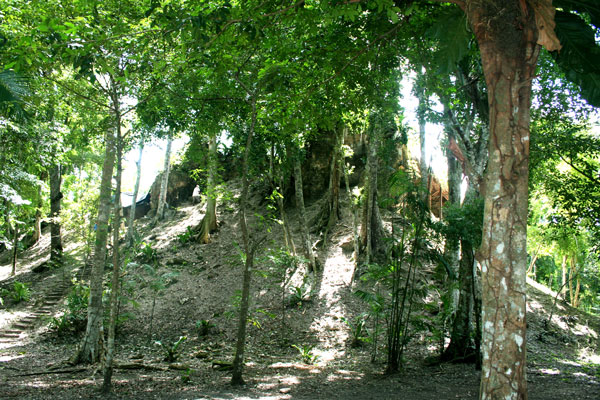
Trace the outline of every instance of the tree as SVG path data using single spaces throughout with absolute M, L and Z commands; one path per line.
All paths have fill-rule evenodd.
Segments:
M 139 153 L 138 158 L 136 162 L 136 179 L 132 196 L 132 202 L 130 208 L 130 212 L 127 221 L 127 240 L 130 246 L 133 244 L 134 236 L 134 228 L 135 212 L 141 177 L 141 168 L 142 160 L 144 145 L 143 141 L 140 141 L 139 146 Z
M 162 220 L 165 216 L 166 200 L 170 168 L 171 148 L 173 139 L 169 135 L 167 142 L 165 153 L 164 168 L 161 177 L 161 182 L 158 203 L 155 219 L 155 221 Z

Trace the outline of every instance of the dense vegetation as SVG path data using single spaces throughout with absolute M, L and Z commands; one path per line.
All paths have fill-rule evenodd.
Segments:
M 197 184 L 205 207 L 203 219 L 178 237 L 179 242 L 211 243 L 221 227 L 217 208 L 236 197 L 238 237 L 228 239 L 238 244 L 243 273 L 236 307 L 237 339 L 232 364 L 232 384 L 243 384 L 247 324 L 252 320 L 252 276 L 260 272 L 267 256 L 280 270 L 276 285 L 285 291 L 297 266 L 305 268 L 307 282 L 322 273 L 333 233 L 343 216 L 341 190 L 350 209 L 355 279 L 366 284 L 356 293 L 367 303 L 370 319 L 380 321 L 388 374 L 401 370 L 416 307 L 424 307 L 428 293 L 438 292 L 442 311 L 437 321 L 429 325 L 444 346 L 438 361 L 474 361 L 482 370 L 480 399 L 526 399 L 526 278 L 553 288 L 571 306 L 593 314 L 600 312 L 600 141 L 596 108 L 600 103 L 600 8 L 593 0 L 483 1 L 413 1 L 409 0 L 295 1 L 35 1 L 1 0 L 0 8 L 0 246 L 15 275 L 20 252 L 39 243 L 44 223 L 51 227 L 49 259 L 39 270 L 64 267 L 63 236 L 67 231 L 82 246 L 81 261 L 89 267 L 89 285 L 79 283 L 68 302 L 68 313 L 52 321 L 57 330 L 84 330 L 81 341 L 70 360 L 74 363 L 102 363 L 105 391 L 110 391 L 116 332 L 121 316 L 120 290 L 133 290 L 125 284 L 149 286 L 158 294 L 173 276 L 161 270 L 152 243 L 143 243 L 134 223 L 135 205 L 121 213 L 121 192 L 128 191 L 138 198 L 139 182 L 122 188 L 123 155 L 159 140 L 167 141 L 165 163 L 147 202 L 154 227 L 169 218 L 168 205 L 191 198 Z M 442 127 L 447 177 L 435 177 L 428 164 L 426 138 L 432 123 Z M 410 84 L 418 102 L 416 130 L 410 126 L 400 83 Z M 5 304 L 27 300 L 27 287 L 16 284 L 1 295 Z M 171 144 L 182 136 L 190 139 L 181 160 L 171 166 Z M 347 320 L 357 345 L 366 340 L 363 319 Z M 293 287 L 293 302 L 300 305 L 310 294 L 303 285 Z M 135 266 L 146 269 L 136 283 L 120 281 Z M 172 362 L 184 337 L 174 343 L 161 343 Z M 274 225 L 281 225 L 281 249 L 272 247 Z M 420 154 L 409 155 L 409 142 L 418 138 Z M 317 200 L 319 211 L 309 216 L 307 206 Z M 310 363 L 310 348 L 296 347 Z M 209 331 L 211 321 L 201 320 L 198 329 Z M 300 218 L 292 221 L 286 213 L 293 207 Z M 369 339 L 377 352 L 377 334 Z

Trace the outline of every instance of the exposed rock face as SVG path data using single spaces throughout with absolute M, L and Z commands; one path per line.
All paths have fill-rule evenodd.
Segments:
M 150 205 L 150 201 L 151 197 L 149 192 L 144 198 L 136 202 L 135 214 L 134 219 L 139 219 L 146 215 L 151 209 Z M 122 208 L 122 213 L 125 218 L 129 218 L 129 216 L 131 205 Z
M 166 201 L 169 206 L 175 206 L 191 199 L 196 184 L 189 176 L 186 172 L 173 168 L 170 173 L 168 183 Z M 155 213 L 158 205 L 158 201 L 160 193 L 160 185 L 162 177 L 162 173 L 159 173 L 156 178 L 150 189 L 150 197 L 151 212 Z

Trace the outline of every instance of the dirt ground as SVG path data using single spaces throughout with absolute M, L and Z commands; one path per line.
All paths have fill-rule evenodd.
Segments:
M 311 299 L 291 307 L 273 274 L 256 274 L 253 283 L 253 310 L 248 335 L 244 387 L 231 387 L 230 372 L 217 369 L 221 362 L 231 362 L 235 340 L 236 315 L 234 305 L 237 291 L 241 288 L 237 220 L 234 202 L 219 205 L 220 228 L 209 245 L 185 243 L 180 239 L 188 227 L 197 226 L 202 216 L 201 206 L 186 205 L 175 211 L 166 223 L 153 229 L 143 228 L 146 239 L 158 252 L 163 270 L 175 273 L 163 290 L 154 293 L 147 284 L 149 277 L 141 272 L 141 266 L 132 265 L 126 271 L 124 280 L 129 302 L 123 301 L 122 311 L 130 313 L 130 318 L 120 325 L 118 331 L 113 395 L 106 397 L 97 392 L 103 378 L 98 366 L 71 366 L 64 363 L 75 351 L 81 335 L 61 335 L 49 329 L 47 319 L 33 320 L 31 328 L 22 332 L 13 327 L 42 305 L 53 280 L 68 280 L 81 264 L 80 258 L 73 256 L 63 270 L 35 274 L 29 270 L 44 260 L 44 243 L 22 254 L 16 279 L 30 283 L 33 295 L 29 303 L 0 307 L 0 399 L 88 399 L 103 398 L 126 399 L 407 399 L 477 399 L 480 374 L 472 364 L 452 364 L 430 365 L 425 361 L 437 352 L 436 345 L 427 333 L 417 332 L 408 345 L 404 370 L 397 374 L 383 375 L 385 356 L 383 346 L 379 347 L 375 362 L 371 362 L 372 346 L 354 348 L 350 346 L 351 333 L 343 318 L 351 319 L 365 311 L 365 305 L 354 294 L 357 283 L 352 281 L 353 262 L 341 246 L 352 235 L 348 214 L 332 235 L 330 248 L 320 251 L 323 272 L 307 282 L 300 267 L 289 282 L 289 288 L 307 286 Z M 548 330 L 545 324 L 553 306 L 552 292 L 532 282 L 528 294 L 528 397 L 535 400 L 600 399 L 600 322 L 598 318 L 570 308 L 559 301 Z M 177 362 L 166 363 L 162 348 L 154 342 L 172 343 L 184 335 Z M 313 364 L 305 364 L 294 346 L 311 348 L 316 359 Z M 9 264 L 1 264 L 0 285 L 9 286 Z M 211 327 L 206 335 L 200 335 L 195 323 L 209 320 Z M 265 251 L 258 256 L 258 265 L 268 265 L 269 253 Z M 153 297 L 156 301 L 152 324 L 150 320 Z M 275 241 L 266 244 L 265 249 L 281 245 Z M 53 311 L 58 315 L 62 309 L 59 301 Z M 282 238 L 275 225 L 272 236 Z

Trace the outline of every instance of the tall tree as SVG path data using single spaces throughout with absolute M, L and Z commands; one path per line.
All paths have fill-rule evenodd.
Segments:
M 173 140 L 171 136 L 168 136 L 167 143 L 165 153 L 165 157 L 163 171 L 161 177 L 160 191 L 159 193 L 157 209 L 156 213 L 155 220 L 156 221 L 164 219 L 165 215 L 165 208 L 167 207 L 166 200 L 167 195 L 170 170 L 171 149 Z
M 61 191 L 62 174 L 61 172 L 61 164 L 55 164 L 51 169 L 49 174 L 50 184 L 50 205 L 51 211 L 50 215 L 51 221 L 51 237 L 50 258 L 50 262 L 55 265 L 60 265 L 63 251 L 62 242 L 60 218 L 61 202 L 63 195 Z

